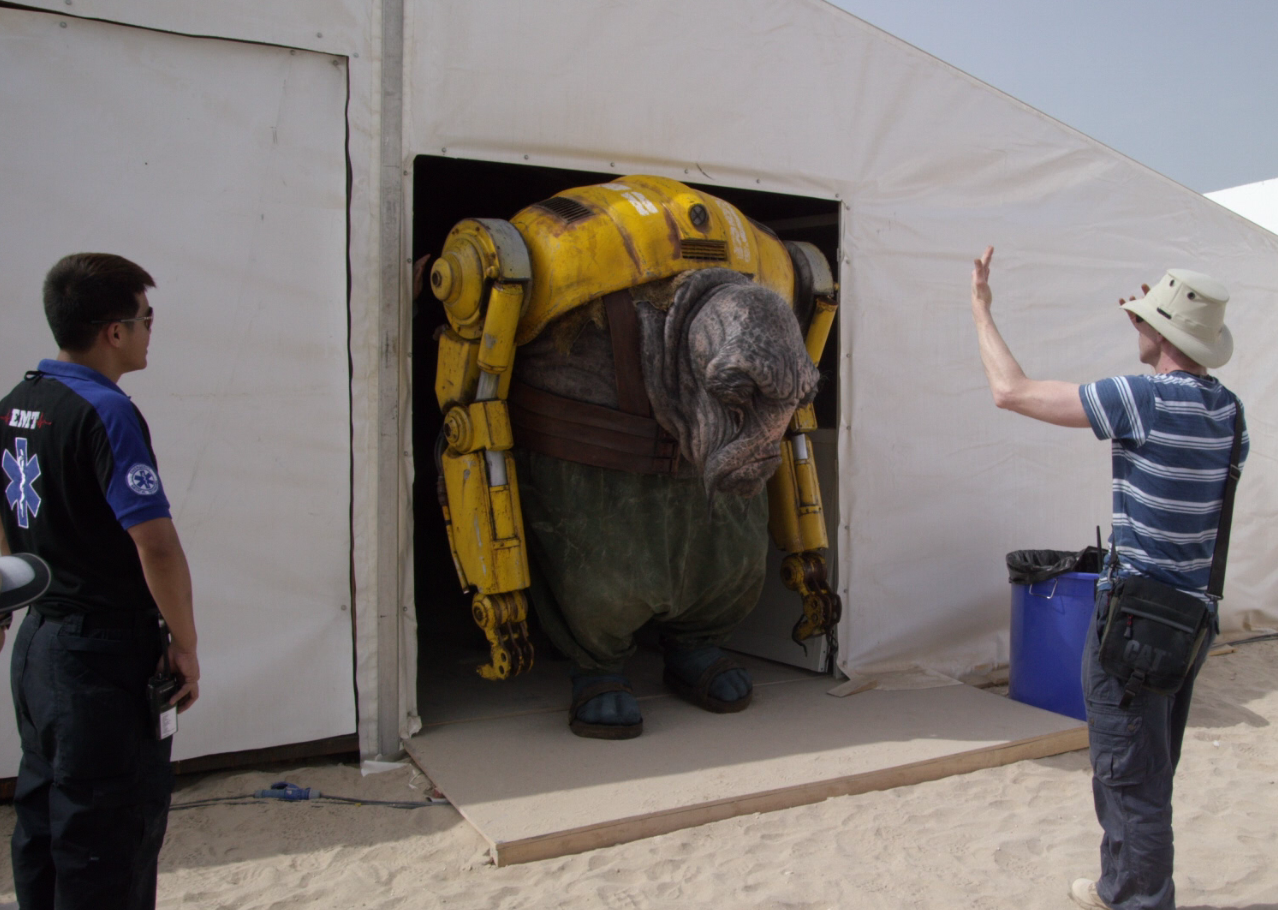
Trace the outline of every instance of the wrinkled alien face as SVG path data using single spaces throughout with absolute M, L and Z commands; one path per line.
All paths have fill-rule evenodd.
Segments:
M 797 321 L 786 302 L 772 291 L 752 284 L 724 286 L 715 290 L 689 325 L 687 342 L 695 388 L 694 401 L 681 403 L 695 410 L 694 430 L 687 455 L 702 470 L 707 490 L 751 497 L 759 492 L 780 464 L 780 441 L 796 408 L 812 402 L 820 375 L 807 354 Z

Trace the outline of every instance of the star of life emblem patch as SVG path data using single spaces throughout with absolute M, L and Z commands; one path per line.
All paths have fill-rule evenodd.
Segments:
M 28 440 L 23 437 L 16 437 L 13 452 L 5 450 L 0 461 L 9 481 L 6 490 L 6 498 L 15 515 L 19 527 L 25 529 L 29 527 L 30 516 L 37 515 L 41 504 L 41 499 L 34 487 L 34 483 L 41 475 L 38 456 L 28 457 Z
M 127 483 L 130 489 L 139 495 L 148 496 L 154 495 L 160 491 L 160 482 L 158 476 L 152 467 L 144 463 L 139 463 L 132 466 L 127 473 Z

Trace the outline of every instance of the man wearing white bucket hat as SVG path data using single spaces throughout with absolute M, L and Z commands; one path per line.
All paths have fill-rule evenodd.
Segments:
M 1189 270 L 1170 269 L 1146 296 L 1119 302 L 1138 334 L 1139 358 L 1154 374 L 1114 377 L 1085 385 L 1027 378 L 991 319 L 990 246 L 976 262 L 971 281 L 971 303 L 984 370 L 997 406 L 1059 426 L 1091 428 L 1098 438 L 1113 440 L 1113 524 L 1109 571 L 1098 583 L 1096 612 L 1085 643 L 1082 679 L 1088 715 L 1095 809 L 1103 831 L 1099 880 L 1075 879 L 1069 894 L 1078 905 L 1099 910 L 1175 910 L 1171 794 L 1195 679 L 1217 630 L 1216 602 L 1223 579 L 1223 561 L 1212 571 L 1219 527 L 1222 557 L 1228 547 L 1221 505 L 1232 497 L 1231 460 L 1241 468 L 1249 446 L 1240 401 L 1207 371 L 1224 365 L 1233 354 L 1232 336 L 1223 319 L 1229 291 L 1210 276 Z M 1179 687 L 1157 692 L 1142 672 L 1119 677 L 1102 639 L 1123 591 L 1141 586 L 1201 611 L 1203 619 Z

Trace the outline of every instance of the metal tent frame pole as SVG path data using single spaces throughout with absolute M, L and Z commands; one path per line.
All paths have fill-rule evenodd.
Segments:
M 378 310 L 377 477 L 376 481 L 377 525 L 377 744 L 379 755 L 389 758 L 401 752 L 399 732 L 400 593 L 399 548 L 400 488 L 400 307 L 403 270 L 401 243 L 403 195 L 402 162 L 404 0 L 382 0 L 380 151 L 380 223 L 379 227 L 380 293 Z

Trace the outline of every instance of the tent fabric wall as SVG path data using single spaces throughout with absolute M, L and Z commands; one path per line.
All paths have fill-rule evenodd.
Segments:
M 411 574 L 411 503 L 405 499 L 399 514 L 387 524 L 377 510 L 379 426 L 377 405 L 381 381 L 395 383 L 400 414 L 409 414 L 411 395 L 405 367 L 406 347 L 395 344 L 395 330 L 378 322 L 383 259 L 402 237 L 383 245 L 378 219 L 384 193 L 407 193 L 397 174 L 380 166 L 381 116 L 381 0 L 279 0 L 268 5 L 251 0 L 221 0 L 217 4 L 189 0 L 160 4 L 145 0 L 78 0 L 72 12 L 60 0 L 32 0 L 28 5 L 42 8 L 64 20 L 93 19 L 158 30 L 320 52 L 342 57 L 348 82 L 346 117 L 348 243 L 347 247 L 349 326 L 350 477 L 344 488 L 349 499 L 350 571 L 355 613 L 354 659 L 361 753 L 377 754 L 379 680 L 399 678 L 401 735 L 416 730 L 415 629 Z M 379 667 L 378 614 L 386 610 L 397 612 L 403 627 L 398 636 L 401 651 L 393 666 Z M 378 578 L 379 542 L 396 550 L 401 573 L 398 578 Z M 409 312 L 405 263 L 398 278 L 402 318 Z M 411 472 L 411 454 L 404 457 L 397 484 L 406 493 Z M 408 451 L 410 424 L 400 421 L 404 450 Z M 391 349 L 382 357 L 384 336 Z M 326 485 L 322 492 L 339 492 Z
M 402 557 L 411 551 L 410 504 L 406 501 L 389 534 L 377 511 L 378 382 L 406 374 L 403 347 L 390 351 L 390 372 L 381 366 L 381 328 L 378 318 L 383 248 L 378 220 L 382 194 L 395 176 L 383 174 L 379 161 L 381 130 L 381 0 L 220 0 L 216 4 L 190 0 L 161 3 L 145 0 L 78 0 L 71 11 L 62 0 L 31 0 L 27 5 L 42 8 L 70 23 L 81 17 L 192 36 L 204 36 L 342 56 L 348 83 L 346 107 L 349 237 L 344 259 L 349 269 L 349 337 L 350 477 L 339 484 L 338 477 L 314 491 L 318 494 L 349 495 L 350 572 L 355 594 L 354 679 L 358 707 L 360 751 L 367 756 L 377 755 L 379 668 L 377 624 L 379 608 L 399 610 L 404 628 L 398 637 L 404 654 L 384 672 L 410 681 L 415 671 L 415 614 L 412 607 L 411 560 Z M 401 578 L 384 579 L 377 576 L 379 538 L 400 553 Z M 401 735 L 416 729 L 416 688 L 411 683 L 400 686 Z M 405 377 L 399 384 L 400 414 L 408 414 L 411 391 Z M 406 284 L 401 274 L 402 311 L 407 314 Z M 303 691 L 291 689 L 288 699 L 309 697 Z M 409 490 L 403 478 L 410 469 L 406 456 L 400 489 Z M 399 592 L 408 592 L 408 600 L 399 602 Z
M 354 671 L 362 752 L 377 751 L 378 678 L 399 677 L 401 735 L 416 726 L 410 502 L 389 523 L 377 512 L 378 384 L 398 382 L 403 491 L 410 490 L 408 353 L 379 320 L 383 260 L 408 237 L 382 238 L 378 221 L 384 191 L 410 199 L 409 162 L 420 153 L 623 173 L 651 172 L 700 182 L 838 199 L 842 203 L 840 489 L 826 504 L 838 509 L 843 661 L 847 667 L 913 663 L 952 669 L 1005 658 L 1008 607 L 1002 553 L 1025 546 L 1081 547 L 1108 518 L 1106 446 L 1081 433 L 1040 426 L 996 411 L 988 400 L 967 315 L 966 286 L 970 260 L 988 242 L 996 243 L 995 307 L 1009 340 L 1031 374 L 1083 381 L 1140 367 L 1111 304 L 1170 265 L 1200 268 L 1224 280 L 1234 293 L 1229 320 L 1242 344 L 1220 376 L 1248 400 L 1254 451 L 1240 495 L 1225 615 L 1232 625 L 1278 623 L 1263 532 L 1278 505 L 1271 446 L 1276 420 L 1272 377 L 1261 361 L 1275 339 L 1266 316 L 1278 278 L 1278 240 L 1168 180 L 820 0 L 646 0 L 545 0 L 533 5 L 511 0 L 405 0 L 404 179 L 380 166 L 382 5 L 378 0 L 176 1 L 141 0 L 27 0 L 73 27 L 90 19 L 223 39 L 339 56 L 346 78 L 350 475 L 316 482 L 312 496 L 347 495 L 355 608 Z M 401 613 L 397 666 L 378 666 L 378 611 Z M 158 245 L 174 232 L 151 217 L 147 201 L 128 227 Z M 397 552 L 401 577 L 378 578 L 379 547 Z M 301 703 L 316 695 L 291 683 L 271 696 Z M 49 229 L 76 224 L 81 200 L 75 199 Z M 225 265 L 188 246 L 197 271 Z M 406 261 L 399 271 L 402 321 L 408 314 Z M 254 180 L 273 166 L 265 154 L 245 171 Z M 7 216 L 0 231 L 29 229 Z M 239 622 L 224 647 L 241 646 Z M 11 281 L 15 301 L 33 294 Z
M 203 671 L 203 701 L 182 720 L 175 759 L 319 739 L 355 732 L 349 572 L 350 430 L 347 353 L 345 116 L 347 80 L 343 58 L 235 42 L 203 40 L 33 12 L 0 10 L 0 109 L 3 113 L 0 240 L 6 281 L 0 319 L 0 353 L 6 389 L 41 357 L 57 354 L 39 305 L 43 275 L 60 256 L 80 249 L 120 252 L 151 270 L 159 286 L 149 295 L 157 314 L 148 369 L 121 380 L 148 418 L 165 483 L 192 570 Z M 0 724 L 0 777 L 17 772 L 17 737 L 12 723 Z
M 1234 626 L 1278 620 L 1263 530 L 1278 504 L 1270 447 L 1275 415 L 1272 372 L 1259 365 L 1275 335 L 1268 314 L 1278 282 L 1278 242 L 1181 186 L 902 42 L 817 0 L 711 0 L 699 4 L 553 1 L 531 5 L 485 0 L 443 6 L 410 0 L 406 145 L 413 152 L 624 173 L 653 173 L 699 182 L 831 198 L 842 201 L 839 573 L 847 620 L 841 625 L 841 660 L 846 668 L 923 663 L 951 671 L 1006 659 L 1009 604 L 1003 554 L 1024 547 L 1082 548 L 1109 525 L 1109 448 L 1085 432 L 1062 430 L 996 411 L 985 385 L 967 307 L 971 259 L 993 242 L 995 313 L 1030 375 L 1083 382 L 1122 372 L 1141 373 L 1134 336 L 1114 304 L 1171 265 L 1198 268 L 1218 276 L 1235 292 L 1229 320 L 1242 344 L 1220 376 L 1248 401 L 1254 453 L 1239 498 L 1225 617 Z

